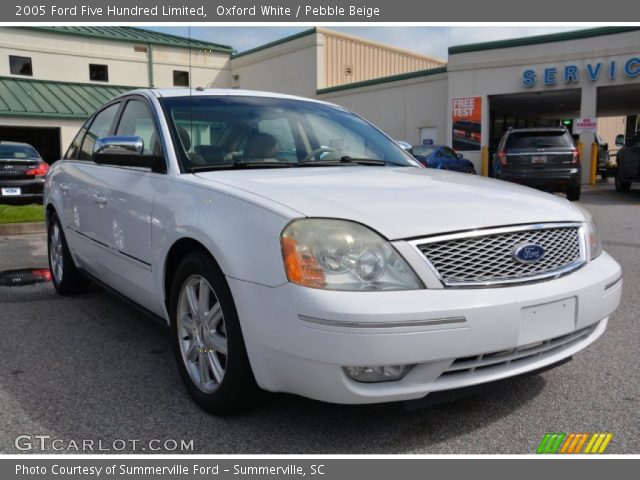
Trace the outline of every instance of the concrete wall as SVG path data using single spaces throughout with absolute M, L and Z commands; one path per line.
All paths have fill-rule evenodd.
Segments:
M 443 114 L 447 109 L 447 74 L 442 74 L 433 75 L 392 82 L 318 95 L 317 98 L 343 106 L 357 113 L 373 123 L 393 138 L 397 140 L 403 140 L 413 144 L 420 144 L 420 128 L 429 127 L 436 127 L 436 143 L 443 143 L 447 142 L 446 122 L 443 118 Z
M 322 47 L 322 37 L 315 33 L 311 34 L 252 53 L 233 58 L 230 63 L 232 87 L 253 90 L 270 91 L 310 97 L 314 96 L 320 82 L 319 76 L 323 75 L 322 68 L 318 63 L 318 48 Z
M 142 43 L 113 41 L 102 39 L 83 37 L 7 27 L 0 27 L 0 76 L 15 76 L 10 73 L 8 55 L 32 57 L 33 77 L 16 76 L 14 77 L 45 80 L 147 87 L 149 83 L 148 63 L 149 45 Z M 205 86 L 213 83 L 225 88 L 230 86 L 229 65 L 229 54 L 210 52 L 195 49 L 191 52 L 192 86 Z M 173 70 L 189 70 L 189 50 L 184 48 L 152 45 L 154 87 L 173 87 Z M 108 65 L 108 82 L 92 82 L 89 78 L 89 67 L 91 63 Z M 147 52 L 135 51 L 135 46 L 147 48 Z

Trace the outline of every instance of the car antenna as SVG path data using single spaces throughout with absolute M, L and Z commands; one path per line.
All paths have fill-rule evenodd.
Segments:
M 192 101 L 192 49 L 191 32 L 191 28 L 192 27 L 188 26 L 188 41 L 189 63 L 189 77 L 188 81 L 189 95 L 189 136 L 191 140 L 193 137 L 193 124 Z

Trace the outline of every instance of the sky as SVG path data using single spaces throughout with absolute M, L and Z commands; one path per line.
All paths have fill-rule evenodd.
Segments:
M 341 26 L 330 26 L 326 28 L 354 35 L 419 53 L 446 59 L 448 46 L 515 38 L 580 29 L 588 27 L 510 26 L 501 27 L 491 26 L 430 26 L 418 27 L 400 26 L 396 27 L 380 26 L 347 27 Z M 251 26 L 231 27 L 191 27 L 191 34 L 193 38 L 230 46 L 240 52 L 307 30 L 309 26 L 285 27 L 255 27 Z M 154 30 L 186 37 L 190 34 L 188 27 L 145 27 Z

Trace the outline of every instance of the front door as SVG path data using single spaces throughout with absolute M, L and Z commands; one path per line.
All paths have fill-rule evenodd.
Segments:
M 154 199 L 166 185 L 166 175 L 142 168 L 101 165 L 99 196 L 103 203 L 96 217 L 96 229 L 97 240 L 106 247 L 97 258 L 101 271 L 100 275 L 114 288 L 141 305 L 153 311 L 157 310 L 157 299 L 153 292 L 152 273 L 152 228 Z M 144 144 L 143 154 L 162 154 L 157 127 L 153 116 L 144 99 L 134 97 L 126 102 L 114 133 L 118 136 L 133 136 L 142 137 Z

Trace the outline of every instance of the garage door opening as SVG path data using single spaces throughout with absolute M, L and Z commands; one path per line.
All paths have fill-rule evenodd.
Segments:
M 33 146 L 40 154 L 45 161 L 50 164 L 61 158 L 61 129 L 53 127 L 26 127 L 6 126 L 0 125 L 0 141 L 9 141 L 27 143 Z
M 490 119 L 489 132 L 489 158 L 492 158 L 503 135 L 510 127 L 515 128 L 545 127 L 566 125 L 571 131 L 572 119 L 580 117 L 581 89 L 564 89 L 544 92 L 532 92 L 489 96 Z M 489 176 L 493 175 L 493 162 L 489 160 Z

